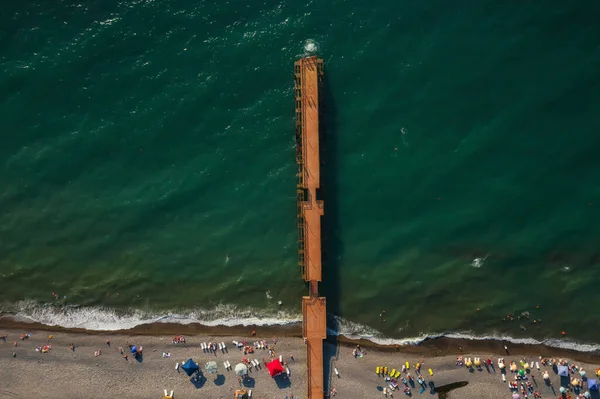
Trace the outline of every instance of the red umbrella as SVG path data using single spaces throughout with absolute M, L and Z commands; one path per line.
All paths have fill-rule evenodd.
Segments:
M 274 377 L 284 372 L 284 369 L 281 363 L 278 358 L 277 358 L 272 361 L 266 364 L 267 369 L 268 369 L 271 376 Z

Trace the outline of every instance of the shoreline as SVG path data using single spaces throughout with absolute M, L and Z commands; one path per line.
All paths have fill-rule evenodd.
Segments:
M 521 355 L 552 357 L 565 357 L 579 361 L 591 363 L 600 360 L 600 350 L 582 351 L 551 346 L 545 344 L 515 343 L 500 339 L 478 339 L 456 338 L 442 336 L 433 338 L 426 338 L 419 343 L 397 345 L 377 343 L 367 338 L 342 335 L 328 335 L 326 342 L 330 344 L 338 344 L 344 347 L 350 347 L 358 344 L 367 349 L 379 352 L 394 352 L 437 357 L 467 353 L 483 352 L 506 356 L 504 345 L 508 346 L 510 356 Z M 23 332 L 32 331 L 58 332 L 91 336 L 119 335 L 152 336 L 186 335 L 190 336 L 199 335 L 205 335 L 229 337 L 240 336 L 250 336 L 252 331 L 256 331 L 257 335 L 279 337 L 302 338 L 302 328 L 301 323 L 294 323 L 282 325 L 247 325 L 227 326 L 223 325 L 209 326 L 198 323 L 185 324 L 156 322 L 139 325 L 129 329 L 109 330 L 90 330 L 82 328 L 68 328 L 56 325 L 48 325 L 37 322 L 16 321 L 9 315 L 1 315 L 0 320 L 0 329 Z

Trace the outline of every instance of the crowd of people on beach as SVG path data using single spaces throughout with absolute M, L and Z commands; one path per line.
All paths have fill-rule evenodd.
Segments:
M 540 356 L 537 360 L 529 362 L 524 358 L 517 362 L 510 360 L 506 362 L 505 358 L 498 358 L 497 363 L 500 370 L 503 382 L 507 382 L 508 387 L 513 393 L 514 399 L 520 394 L 524 399 L 531 396 L 535 399 L 539 399 L 543 395 L 539 392 L 537 382 L 533 373 L 534 368 L 541 372 L 543 380 L 545 385 L 551 388 L 554 394 L 554 388 L 550 378 L 550 373 L 547 369 L 541 370 L 542 366 L 551 368 L 553 372 L 566 379 L 568 383 L 562 383 L 559 389 L 561 396 L 566 399 L 573 399 L 571 392 L 575 394 L 577 398 L 590 398 L 591 396 L 589 391 L 582 392 L 584 388 L 597 389 L 595 379 L 592 386 L 584 386 L 587 382 L 586 372 L 579 367 L 574 363 L 570 363 L 564 359 L 546 358 Z M 490 358 L 482 362 L 479 357 L 469 358 L 464 359 L 462 355 L 456 358 L 456 366 L 466 366 L 467 370 L 475 368 L 481 370 L 482 363 L 490 372 L 490 368 L 495 372 L 493 364 Z M 596 375 L 600 377 L 600 369 L 596 369 Z M 580 379 L 573 375 L 579 373 Z M 507 374 L 512 375 L 512 379 L 507 377 Z
M 591 398 L 590 391 L 596 388 L 595 377 L 600 377 L 600 368 L 594 370 L 589 366 L 592 379 L 588 379 L 586 371 L 574 362 L 563 359 L 541 357 L 530 359 L 511 360 L 500 356 L 495 362 L 489 357 L 477 357 L 457 356 L 456 365 L 472 371 L 486 369 L 491 373 L 496 373 L 496 366 L 505 385 L 512 393 L 513 397 L 538 399 L 542 398 L 542 391 L 547 397 L 549 390 L 556 398 L 552 375 L 556 373 L 560 378 L 560 385 L 555 389 L 563 399 L 584 399 Z M 428 382 L 435 372 L 430 368 L 422 372 L 425 360 L 421 359 L 412 365 L 408 361 L 396 368 L 384 366 L 376 366 L 375 373 L 386 382 L 380 388 L 386 396 L 393 396 L 397 391 L 411 397 L 415 388 L 422 393 L 427 389 L 426 378 Z M 295 362 L 294 355 L 283 356 L 278 349 L 277 339 L 273 338 L 272 342 L 264 339 L 233 341 L 234 346 L 238 349 L 241 355 L 241 363 L 245 364 L 248 370 L 259 370 L 257 359 L 250 360 L 253 354 L 260 359 L 259 353 L 264 353 L 261 364 L 266 364 L 270 361 L 264 358 L 278 358 L 285 371 L 281 374 L 290 376 L 288 361 Z M 110 340 L 106 339 L 104 348 L 97 348 L 92 352 L 94 357 L 102 356 L 105 352 L 118 352 L 127 362 L 130 356 L 140 361 L 144 347 L 129 342 L 115 350 Z M 51 335 L 40 337 L 36 334 L 34 343 L 24 344 L 37 352 L 46 354 L 53 350 L 53 342 L 60 350 L 60 345 Z M 205 353 L 229 353 L 224 342 L 218 343 L 210 342 L 201 346 Z M 31 340 L 32 334 L 22 333 L 13 337 L 8 341 L 8 335 L 0 335 L 0 341 L 10 342 L 18 337 L 18 341 L 14 341 L 15 347 L 19 341 Z M 367 355 L 367 351 L 359 344 L 352 348 L 353 359 L 361 359 Z M 170 339 L 173 345 L 186 344 L 186 337 L 179 335 Z M 337 396 L 337 389 L 331 385 L 327 394 L 331 397 Z M 164 350 L 162 358 L 171 359 L 171 353 Z M 239 376 L 238 381 L 242 387 L 245 376 Z M 77 345 L 70 343 L 69 349 L 74 352 Z M 334 373 L 339 377 L 337 367 Z M 453 357 L 448 361 L 452 364 Z M 167 336 L 166 343 L 170 342 Z M 505 347 L 507 354 L 509 349 Z
M 426 390 L 426 384 L 424 376 L 421 373 L 421 369 L 425 361 L 422 359 L 414 365 L 414 378 L 410 371 L 411 366 L 408 361 L 401 365 L 401 369 L 390 368 L 386 366 L 378 366 L 375 371 L 377 375 L 383 377 L 388 386 L 382 388 L 385 396 L 389 394 L 392 398 L 394 391 L 401 390 L 406 396 L 412 396 L 412 389 L 416 388 L 415 378 L 420 387 L 420 395 Z M 433 371 L 430 367 L 429 372 L 430 376 L 433 376 Z M 360 351 L 360 347 L 358 344 L 355 350 Z

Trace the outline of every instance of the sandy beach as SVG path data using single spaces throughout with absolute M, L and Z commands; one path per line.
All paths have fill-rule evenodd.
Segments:
M 98 332 L 91 334 L 8 328 L 0 331 L 0 335 L 7 335 L 6 342 L 0 341 L 0 398 L 55 398 L 62 397 L 85 398 L 123 397 L 132 398 L 160 398 L 164 389 L 173 390 L 176 398 L 204 397 L 209 398 L 231 398 L 240 384 L 235 372 L 224 370 L 223 361 L 229 361 L 234 367 L 245 355 L 232 344 L 232 340 L 252 342 L 265 339 L 270 345 L 275 341 L 275 356 L 281 355 L 291 372 L 289 383 L 279 384 L 270 376 L 264 367 L 252 370 L 246 383 L 256 398 L 306 398 L 306 355 L 303 339 L 293 336 L 280 336 L 275 339 L 268 329 L 259 330 L 256 336 L 251 336 L 251 330 L 240 328 L 239 335 L 226 334 L 219 336 L 203 334 L 186 335 L 186 344 L 171 343 L 172 334 L 150 335 Z M 437 348 L 430 345 L 411 347 L 381 347 L 361 343 L 365 356 L 354 358 L 353 352 L 356 342 L 343 340 L 341 345 L 324 344 L 330 361 L 331 388 L 335 388 L 338 398 L 363 398 L 384 397 L 383 390 L 389 383 L 375 373 L 376 366 L 385 366 L 398 369 L 407 361 L 412 365 L 424 358 L 423 372 L 428 389 L 420 395 L 418 383 L 411 394 L 416 397 L 441 397 L 432 388 L 465 381 L 467 385 L 452 391 L 445 397 L 458 398 L 509 398 L 511 394 L 496 365 L 499 355 L 500 343 L 488 343 L 488 347 L 472 348 L 459 342 L 437 342 Z M 531 373 L 538 385 L 535 389 L 544 397 L 558 397 L 559 377 L 548 366 L 540 370 L 533 369 Z M 196 384 L 180 370 L 175 370 L 175 364 L 191 358 L 203 369 L 206 362 L 216 360 L 219 368 L 217 375 L 204 373 L 204 378 Z M 502 355 L 507 361 L 537 361 L 539 355 L 550 356 L 557 354 L 533 353 L 541 348 L 510 346 L 510 356 Z M 492 358 L 494 367 L 469 370 L 455 365 L 457 355 L 468 357 Z M 130 356 L 126 361 L 120 353 L 119 346 L 128 351 L 128 343 L 143 347 L 143 359 L 139 362 Z M 200 348 L 203 342 L 227 342 L 227 352 L 206 353 Z M 592 374 L 597 366 L 590 362 L 594 358 L 580 352 L 582 361 L 576 360 L 577 365 Z M 272 359 L 266 350 L 259 350 L 245 357 L 262 361 Z M 543 384 L 542 371 L 548 368 L 555 391 Z M 52 349 L 46 353 L 37 352 L 35 348 L 52 344 Z M 18 339 L 26 332 L 32 336 L 25 340 Z M 393 397 L 405 396 L 401 391 L 395 391 Z M 163 358 L 163 352 L 170 353 L 170 358 Z M 334 375 L 333 368 L 337 368 L 339 376 Z M 429 367 L 434 372 L 432 377 L 428 372 Z M 102 354 L 94 356 L 99 349 Z

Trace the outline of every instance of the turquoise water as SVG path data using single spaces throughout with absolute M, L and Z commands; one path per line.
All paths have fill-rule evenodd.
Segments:
M 307 292 L 296 264 L 293 61 L 304 55 L 307 41 L 315 41 L 326 68 L 323 183 L 326 205 L 325 280 L 321 290 L 327 294 L 331 312 L 360 325 L 344 327 L 356 332 L 401 337 L 452 331 L 540 338 L 558 337 L 564 329 L 573 340 L 593 342 L 600 316 L 596 315 L 600 232 L 600 166 L 596 152 L 600 145 L 600 29 L 596 21 L 600 6 L 594 1 L 551 5 L 481 2 L 400 1 L 373 7 L 358 1 L 268 2 L 197 2 L 179 1 L 65 2 L 18 2 L 6 6 L 0 43 L 0 116 L 3 143 L 0 147 L 0 299 L 4 310 L 39 313 L 32 304 L 87 305 L 78 310 L 86 327 L 101 309 L 135 309 L 154 316 L 170 312 L 201 318 L 240 318 L 263 315 L 273 322 L 296 319 L 300 309 L 299 296 Z M 526 311 L 541 322 L 501 320 L 508 314 Z

